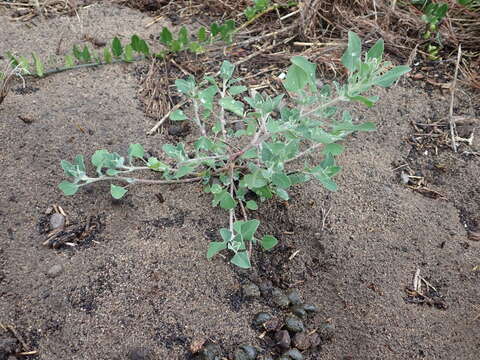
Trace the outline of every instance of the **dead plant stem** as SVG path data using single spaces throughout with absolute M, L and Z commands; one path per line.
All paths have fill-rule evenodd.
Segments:
M 457 152 L 457 148 L 455 132 L 456 128 L 455 123 L 453 116 L 453 111 L 455 95 L 456 85 L 458 75 L 458 71 L 460 64 L 461 56 L 462 52 L 461 47 L 461 43 L 458 48 L 458 52 L 456 65 L 455 69 L 454 76 L 451 87 L 451 94 L 449 112 L 449 116 L 450 132 L 452 144 L 452 148 L 454 152 Z

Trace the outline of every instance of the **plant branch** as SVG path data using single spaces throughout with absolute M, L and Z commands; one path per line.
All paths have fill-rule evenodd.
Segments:
M 324 146 L 324 144 L 322 143 L 318 143 L 314 145 L 302 152 L 301 152 L 293 158 L 286 160 L 285 163 L 293 162 L 294 161 L 301 158 L 314 150 L 319 148 L 320 147 Z
M 234 189 L 233 170 L 234 168 L 233 163 L 232 166 L 230 168 L 230 194 L 233 199 Z M 233 235 L 233 227 L 234 215 L 235 207 L 229 210 L 229 225 L 230 231 Z
M 201 120 L 199 113 L 199 108 L 197 100 L 194 98 L 192 98 L 193 105 L 194 109 L 195 118 L 195 122 L 200 129 L 202 136 L 206 136 L 206 132 L 205 127 Z
M 452 148 L 454 152 L 457 152 L 456 135 L 455 137 L 456 125 L 453 119 L 453 111 L 455 95 L 456 85 L 458 73 L 462 52 L 461 47 L 461 43 L 458 48 L 458 52 L 455 70 L 453 79 L 450 90 L 451 90 L 451 94 L 449 110 L 449 120 L 450 132 L 452 144 Z
M 188 178 L 173 180 L 161 180 L 139 179 L 135 179 L 120 177 L 119 180 L 125 181 L 129 182 L 133 184 L 137 183 L 138 184 L 150 184 L 155 185 L 170 184 L 185 183 L 189 183 L 198 181 L 202 180 L 202 177 L 196 177 Z
M 143 60 L 146 58 L 143 56 L 139 57 L 137 57 L 132 59 L 132 61 L 127 61 L 123 59 L 115 59 L 110 62 L 111 63 L 102 62 L 88 63 L 76 65 L 69 67 L 68 66 L 62 67 L 57 68 L 46 71 L 44 73 L 41 77 L 35 74 L 28 74 L 25 76 L 29 76 L 39 78 L 43 78 L 47 76 L 71 70 L 74 70 L 84 68 L 94 67 L 120 63 L 129 63 Z
M 337 97 L 325 103 L 319 105 L 313 109 L 303 114 L 301 112 L 301 116 L 308 116 L 318 111 L 319 110 L 326 108 L 333 105 L 337 103 L 338 102 L 343 101 L 346 99 L 342 96 L 337 96 Z
M 222 159 L 222 158 L 226 160 L 228 159 L 228 155 L 215 155 L 213 156 L 208 156 L 204 157 L 196 158 L 191 159 L 180 162 L 179 161 L 179 165 L 182 164 L 186 164 L 194 162 L 200 162 L 208 160 L 213 160 Z
M 223 139 L 226 139 L 226 133 L 225 126 L 226 128 L 225 117 L 225 110 L 222 105 L 220 108 L 220 114 L 219 118 L 221 126 L 222 136 L 223 134 Z M 226 88 L 227 80 L 223 80 L 223 84 L 221 94 L 220 94 L 222 99 L 225 97 L 226 93 Z
M 101 181 L 112 181 L 116 180 L 126 182 L 130 184 L 145 184 L 158 185 L 169 184 L 186 183 L 195 182 L 203 179 L 200 177 L 194 177 L 181 179 L 171 180 L 166 180 L 144 179 L 132 178 L 120 176 L 103 176 L 96 178 L 88 178 L 88 181 L 84 184 L 79 185 L 82 186 Z

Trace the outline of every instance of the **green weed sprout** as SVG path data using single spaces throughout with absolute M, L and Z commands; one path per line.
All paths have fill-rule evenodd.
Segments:
M 376 127 L 371 123 L 357 123 L 348 111 L 339 112 L 337 107 L 341 102 L 357 101 L 371 108 L 379 97 L 362 95 L 375 86 L 388 87 L 410 70 L 407 66 L 392 67 L 392 63 L 383 61 L 384 43 L 381 39 L 362 56 L 360 37 L 350 31 L 348 38 L 348 46 L 341 59 L 348 72 L 347 83 L 318 86 L 315 64 L 300 56 L 293 57 L 283 84 L 293 101 L 292 106 L 284 99 L 285 93 L 274 97 L 252 91 L 247 95 L 248 88 L 240 84 L 241 79 L 234 77 L 234 65 L 225 60 L 216 76 L 205 76 L 199 83 L 192 77 L 176 80 L 177 90 L 190 101 L 193 116 L 188 116 L 179 108 L 170 114 L 171 121 L 191 121 L 198 129 L 199 135 L 192 148 L 183 143 L 162 145 L 163 157 L 147 157 L 141 144 L 131 144 L 125 157 L 102 148 L 93 154 L 91 161 L 96 170 L 96 177 L 87 176 L 83 155 L 77 155 L 73 162 L 61 160 L 61 166 L 71 181 L 63 181 L 59 186 L 65 195 L 73 195 L 82 187 L 98 181 L 111 181 L 111 196 L 117 199 L 124 197 L 130 186 L 140 183 L 163 184 L 198 182 L 203 184 L 205 192 L 212 195 L 212 204 L 228 211 L 228 227 L 220 229 L 221 240 L 209 243 L 207 257 L 211 258 L 221 251 L 227 250 L 233 253 L 230 262 L 242 268 L 250 268 L 253 246 L 260 245 L 265 251 L 273 248 L 279 241 L 272 235 L 256 236 L 260 221 L 250 218 L 247 210 L 256 211 L 262 202 L 277 197 L 283 200 L 289 200 L 289 190 L 295 185 L 315 179 L 330 191 L 338 190 L 333 178 L 341 169 L 334 159 L 344 151 L 344 146 L 339 143 L 353 133 L 359 131 L 372 131 Z M 132 173 L 146 170 L 157 172 L 161 179 L 151 180 L 133 177 Z M 315 151 L 322 155 L 322 161 L 300 160 Z
M 422 10 L 423 14 L 421 18 L 426 24 L 426 29 L 422 36 L 424 40 L 434 40 L 437 44 L 432 41 L 427 45 L 427 51 L 431 60 L 438 60 L 438 54 L 440 49 L 439 45 L 441 42 L 440 35 L 438 31 L 438 26 L 447 14 L 449 8 L 447 3 L 434 3 L 430 0 L 412 0 L 412 4 L 418 7 Z

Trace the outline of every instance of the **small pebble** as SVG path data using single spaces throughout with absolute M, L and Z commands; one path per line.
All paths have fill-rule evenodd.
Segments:
M 264 329 L 267 331 L 274 331 L 279 330 L 282 326 L 281 320 L 277 318 L 273 318 L 263 324 Z
M 204 347 L 200 353 L 200 355 L 199 359 L 204 360 L 217 360 L 221 353 L 221 349 L 219 345 L 217 344 L 209 343 Z
M 63 266 L 59 264 L 55 264 L 57 265 L 53 265 L 47 272 L 47 276 L 54 278 L 61 274 L 63 271 Z
M 296 305 L 291 308 L 293 314 L 304 320 L 307 318 L 307 313 L 304 308 L 303 305 Z
M 6 356 L 17 351 L 17 341 L 15 338 L 7 337 L 4 337 L 0 338 L 0 356 L 7 358 L 6 357 Z
M 304 324 L 303 324 L 302 320 L 295 316 L 287 316 L 287 318 L 285 320 L 285 326 L 289 331 L 294 332 L 301 332 L 305 330 Z
M 296 289 L 291 289 L 287 291 L 287 296 L 289 300 L 292 305 L 299 305 L 303 302 L 302 301 Z
M 410 182 L 410 178 L 406 172 L 402 171 L 400 175 L 401 179 L 401 182 L 405 185 L 406 185 Z
M 246 354 L 248 358 L 248 360 L 255 360 L 257 356 L 258 352 L 256 348 L 252 346 L 248 345 L 242 345 L 241 347 Z
M 288 356 L 290 359 L 297 360 L 303 360 L 304 358 L 304 357 L 301 352 L 297 349 L 295 348 L 291 348 L 293 349 L 288 350 L 284 355 Z
M 290 335 L 287 330 L 281 330 L 276 332 L 275 337 L 276 345 L 283 349 L 287 349 L 290 347 L 291 341 Z
M 260 282 L 259 286 L 262 296 L 266 297 L 270 295 L 273 289 L 273 286 L 272 281 L 268 280 L 263 280 L 265 281 Z
M 277 288 L 274 288 L 272 291 L 272 299 L 275 304 L 281 308 L 286 308 L 289 306 L 290 302 L 288 298 L 285 293 L 281 290 Z
M 260 291 L 258 286 L 252 283 L 250 284 L 244 285 L 242 288 L 243 295 L 247 298 L 256 298 L 260 297 Z
M 127 356 L 129 360 L 154 360 L 153 355 L 151 351 L 147 348 L 139 347 L 135 347 L 128 352 Z
M 263 312 L 259 312 L 255 317 L 254 321 L 254 325 L 259 326 L 260 326 L 264 324 L 268 321 L 272 319 L 272 317 L 269 313 Z
M 299 332 L 301 333 L 296 333 L 292 340 L 293 344 L 297 349 L 304 350 L 308 349 L 311 345 L 310 341 L 310 337 L 304 332 Z
M 309 313 L 317 312 L 318 310 L 318 309 L 315 305 L 311 304 L 304 304 L 303 307 L 305 310 L 306 311 Z
M 321 339 L 319 335 L 316 333 L 314 333 L 309 336 L 309 341 L 312 348 L 318 347 L 321 343 Z
M 246 354 L 244 350 L 238 348 L 234 351 L 233 358 L 235 360 L 251 360 L 251 358 Z
M 321 340 L 325 341 L 329 341 L 332 340 L 335 334 L 335 328 L 334 324 L 328 323 L 322 325 L 319 332 L 320 332 L 320 334 Z
M 170 125 L 168 129 L 168 134 L 173 136 L 177 136 L 178 137 L 183 136 L 187 134 L 189 130 L 187 127 L 179 125 Z
M 50 217 L 50 226 L 51 230 L 60 229 L 58 228 L 63 228 L 65 224 L 65 218 L 62 214 L 58 213 L 53 213 Z
M 190 349 L 190 352 L 194 354 L 199 352 L 203 347 L 206 341 L 206 339 L 202 337 L 195 337 L 191 342 L 189 349 Z

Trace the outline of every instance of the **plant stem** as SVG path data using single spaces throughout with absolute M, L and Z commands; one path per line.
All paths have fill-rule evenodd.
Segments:
M 216 155 L 214 156 L 209 156 L 198 158 L 191 159 L 180 162 L 179 161 L 179 165 L 184 164 L 195 162 L 200 162 L 208 160 L 222 159 L 223 157 L 225 160 L 228 159 L 228 155 Z
M 199 113 L 199 108 L 197 100 L 194 98 L 192 98 L 192 100 L 194 108 L 195 118 L 195 122 L 200 129 L 202 136 L 206 136 L 206 131 L 204 126 L 201 120 Z
M 256 147 L 257 147 L 264 141 L 271 137 L 266 128 L 266 118 L 267 118 L 269 114 L 268 114 L 261 118 L 260 127 L 260 129 L 255 133 L 249 145 L 248 145 L 241 150 L 235 153 L 230 156 L 230 161 L 234 161 L 239 157 L 242 155 L 251 148 Z M 265 133 L 265 135 L 261 137 L 262 133 Z
M 223 107 L 221 105 L 220 110 L 220 114 L 219 118 L 221 125 L 221 129 L 223 137 L 223 139 L 226 139 L 226 135 L 225 124 L 226 126 L 225 119 L 225 111 Z M 227 81 L 225 80 L 223 80 L 223 84 L 221 94 L 220 93 L 222 100 L 225 96 L 226 92 L 226 85 Z
M 312 114 L 318 111 L 319 110 L 326 108 L 333 105 L 337 103 L 338 102 L 343 101 L 346 99 L 342 96 L 337 96 L 337 97 L 325 103 L 319 105 L 313 109 L 303 114 L 300 115 L 303 116 L 307 116 Z
M 127 61 L 123 59 L 115 59 L 110 63 L 102 62 L 88 63 L 76 65 L 72 67 L 66 67 L 68 66 L 52 69 L 44 72 L 43 76 L 41 77 L 35 74 L 29 74 L 28 76 L 36 77 L 39 78 L 43 78 L 47 76 L 66 71 L 70 70 L 74 70 L 83 68 L 94 67 L 112 64 L 121 63 L 129 63 L 139 61 L 145 59 L 145 58 L 146 57 L 143 56 L 132 59 L 132 61 Z
M 133 179 L 129 178 L 119 177 L 118 180 L 124 181 L 128 182 L 132 184 L 138 183 L 139 184 L 150 184 L 154 185 L 155 184 L 159 185 L 164 184 L 168 184 L 187 183 L 194 182 L 202 180 L 202 177 L 195 177 L 182 179 L 172 180 L 161 180 L 139 179 Z
M 202 180 L 202 177 L 198 176 L 199 177 L 194 177 L 181 179 L 171 180 L 165 180 L 145 179 L 131 178 L 120 176 L 103 176 L 96 178 L 89 178 L 87 183 L 80 185 L 82 186 L 101 181 L 114 181 L 116 180 L 126 182 L 130 184 L 144 184 L 159 185 L 168 184 L 187 183 L 194 182 Z
M 232 166 L 230 168 L 230 194 L 233 199 L 234 191 L 234 187 L 233 170 L 234 168 L 233 163 Z M 230 231 L 233 235 L 233 224 L 235 207 L 229 210 L 229 225 Z
M 296 160 L 306 155 L 312 151 L 320 147 L 324 146 L 324 144 L 322 143 L 317 143 L 304 151 L 300 153 L 293 158 L 289 159 L 285 161 L 285 164 Z

